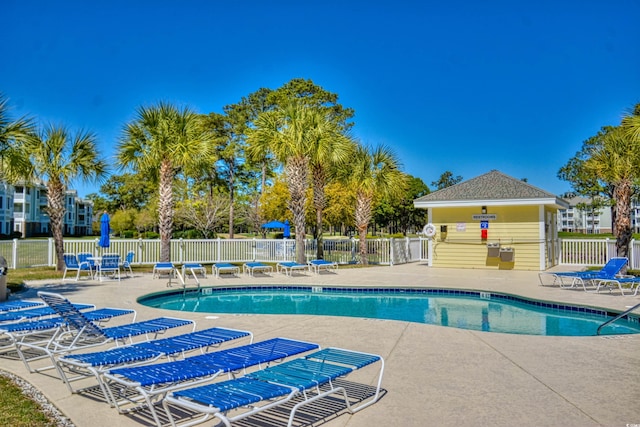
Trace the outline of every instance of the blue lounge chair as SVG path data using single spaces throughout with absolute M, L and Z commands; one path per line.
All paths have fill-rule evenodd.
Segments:
M 45 306 L 38 307 L 22 310 L 3 313 L 0 313 L 0 323 L 15 322 L 26 320 L 30 320 L 39 319 L 52 316 L 56 314 L 49 306 Z M 83 304 L 73 304 L 80 310 L 95 309 L 95 305 Z
M 243 272 L 247 275 L 254 276 L 254 273 L 257 272 L 269 273 L 273 272 L 273 267 L 269 265 L 265 264 L 261 262 L 248 262 L 243 265 Z
M 313 260 L 307 262 L 311 270 L 318 274 L 319 274 L 321 270 L 337 272 L 338 267 L 338 263 L 325 260 L 321 259 Z
M 81 272 L 87 272 L 92 279 L 93 277 L 92 269 L 87 261 L 80 262 L 75 254 L 65 253 L 63 256 L 65 267 L 62 280 L 68 280 L 66 277 L 68 271 L 75 271 L 76 273 L 75 281 L 79 281 Z
M 114 279 L 121 280 L 121 271 L 120 254 L 111 253 L 109 254 L 105 254 L 100 257 L 100 261 L 97 267 L 97 271 L 98 277 L 100 281 L 106 280 L 109 278 Z
M 188 352 L 195 350 L 203 351 L 213 347 L 217 347 L 224 343 L 245 337 L 249 337 L 251 343 L 254 337 L 250 332 L 224 328 L 216 327 L 162 339 L 143 342 L 96 352 L 79 354 L 68 354 L 57 359 L 56 367 L 61 378 L 72 394 L 80 391 L 73 388 L 71 383 L 91 376 L 95 377 L 104 395 L 106 402 L 110 401 L 102 376 L 106 372 L 117 367 L 147 364 L 164 357 L 172 361 L 175 356 L 183 356 Z
M 134 404 L 137 409 L 144 407 L 150 410 L 157 425 L 161 425 L 154 404 L 164 397 L 170 391 L 211 381 L 219 375 L 242 371 L 255 366 L 261 367 L 266 364 L 283 360 L 289 357 L 313 350 L 319 349 L 317 344 L 283 338 L 276 338 L 264 341 L 190 357 L 178 361 L 114 369 L 103 375 L 107 382 L 115 385 L 117 389 L 130 391 L 121 394 L 126 397 L 118 400 L 111 391 L 111 387 L 106 388 L 110 396 L 111 404 L 115 406 L 121 414 L 132 409 L 124 409 L 125 405 Z M 139 393 L 134 396 L 130 392 L 135 392 Z
M 221 274 L 227 273 L 228 274 L 233 274 L 234 276 L 238 276 L 240 272 L 240 268 L 237 266 L 230 263 L 216 263 L 212 265 L 212 274 L 219 278 Z
M 160 278 L 161 275 L 164 274 L 168 275 L 170 279 L 175 275 L 176 270 L 174 264 L 170 262 L 159 262 L 154 265 L 152 276 L 152 278 Z
M 133 251 L 129 251 L 126 255 L 124 261 L 122 261 L 121 266 L 125 272 L 126 276 L 129 277 L 129 276 L 134 277 L 132 269 L 132 264 L 135 256 L 135 252 Z
M 596 281 L 601 280 L 614 279 L 618 276 L 620 272 L 628 262 L 627 257 L 612 257 L 601 270 L 569 272 L 543 272 L 539 273 L 539 280 L 541 285 L 545 285 L 543 278 L 549 275 L 553 277 L 552 285 L 558 285 L 562 288 L 573 288 L 582 285 L 583 289 L 587 292 L 587 284 L 595 286 Z
M 0 313 L 3 313 L 12 311 L 16 311 L 45 305 L 40 301 L 35 301 L 17 300 L 14 301 L 8 301 L 0 302 Z
M 295 262 L 281 262 L 276 265 L 277 272 L 282 273 L 288 276 L 292 276 L 293 272 L 296 271 L 302 272 L 303 271 L 308 271 L 310 268 L 308 264 L 299 264 Z
M 202 264 L 198 263 L 186 263 L 182 265 L 182 275 L 185 281 L 187 277 L 186 273 L 191 273 L 195 280 L 199 283 L 197 276 L 198 273 L 204 278 L 206 278 L 206 268 Z
M 89 269 L 93 278 L 97 272 L 97 266 L 95 262 L 96 257 L 92 253 L 88 252 L 82 252 L 77 254 L 77 258 L 79 263 L 81 264 L 85 264 L 89 266 Z
M 341 349 L 329 348 L 300 358 L 245 375 L 244 377 L 172 392 L 164 399 L 163 404 L 172 426 L 176 426 L 172 406 L 203 414 L 201 418 L 189 421 L 186 425 L 199 424 L 213 418 L 217 418 L 226 426 L 274 407 L 280 406 L 296 397 L 300 397 L 301 401 L 292 406 L 289 410 L 282 408 L 282 412 L 289 415 L 288 426 L 292 425 L 297 411 L 312 402 L 335 394 L 343 397 L 348 411 L 354 413 L 371 405 L 379 399 L 384 366 L 384 361 L 381 356 Z M 380 368 L 375 393 L 363 400 L 353 404 L 345 388 L 333 382 L 338 378 L 344 377 L 357 370 L 380 361 Z M 232 416 L 230 412 L 238 409 L 245 409 Z
M 637 296 L 640 289 L 640 277 L 629 277 L 622 277 L 610 279 L 599 279 L 595 280 L 596 284 L 596 293 L 599 293 L 600 288 L 605 288 L 609 289 L 610 294 L 613 289 L 617 287 L 620 291 L 623 296 L 625 295 L 625 290 L 629 290 L 629 293 L 633 292 L 633 296 Z M 635 291 L 633 291 L 634 285 L 635 287 Z
M 70 301 L 58 294 L 40 291 L 38 294 L 48 306 L 52 308 L 64 323 L 64 327 L 52 338 L 43 342 L 27 343 L 23 341 L 15 343 L 20 355 L 28 369 L 34 371 L 29 365 L 30 361 L 48 357 L 52 360 L 52 365 L 38 369 L 40 371 L 55 368 L 55 356 L 60 356 L 79 349 L 88 348 L 112 342 L 117 345 L 127 343 L 131 343 L 134 337 L 144 336 L 146 340 L 153 339 L 170 329 L 185 326 L 191 326 L 193 332 L 196 323 L 190 320 L 167 317 L 162 317 L 150 320 L 103 328 L 90 320 L 84 313 L 76 309 Z M 24 350 L 40 355 L 25 358 Z
M 29 370 L 29 363 L 33 358 L 24 355 L 18 345 L 18 343 L 27 345 L 36 343 L 39 345 L 48 340 L 52 340 L 66 325 L 64 319 L 58 316 L 52 316 L 44 319 L 32 321 L 21 321 L 13 323 L 8 323 L 0 324 L 0 353 L 16 350 Z M 87 319 L 93 322 L 103 322 L 124 315 L 133 314 L 135 320 L 136 313 L 134 310 L 126 309 L 103 308 L 85 312 L 84 313 Z

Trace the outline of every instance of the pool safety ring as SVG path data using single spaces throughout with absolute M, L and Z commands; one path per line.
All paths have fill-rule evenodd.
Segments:
M 425 225 L 423 229 L 423 235 L 424 233 L 427 237 L 431 237 L 435 236 L 436 232 L 436 227 L 431 223 L 429 223 Z

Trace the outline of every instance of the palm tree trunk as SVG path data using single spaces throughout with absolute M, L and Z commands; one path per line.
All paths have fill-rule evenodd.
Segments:
M 632 238 L 632 234 L 630 212 L 632 185 L 631 181 L 627 180 L 623 180 L 614 187 L 614 198 L 616 201 L 616 213 L 615 220 L 616 242 L 617 256 L 622 257 L 628 257 L 630 244 Z M 626 274 L 626 268 L 620 274 Z
M 371 216 L 372 197 L 362 192 L 358 192 L 357 197 L 356 204 L 355 221 L 359 236 L 359 246 L 360 264 L 367 265 L 368 263 L 368 254 L 366 242 L 367 229 Z
M 52 234 L 53 236 L 56 255 L 56 271 L 61 271 L 65 268 L 64 259 L 63 223 L 65 211 L 64 197 L 65 193 L 65 189 L 63 184 L 59 182 L 54 182 L 50 181 L 47 189 L 48 195 L 48 204 L 47 213 L 49 216 Z
M 295 227 L 296 253 L 296 262 L 301 263 L 306 263 L 305 248 L 306 229 L 305 224 L 306 209 L 305 208 L 305 193 L 308 186 L 308 160 L 305 156 L 291 157 L 286 165 L 286 174 L 287 182 L 290 194 L 290 198 L 288 202 L 288 206 L 293 215 L 293 220 Z
M 324 259 L 323 248 L 323 212 L 326 206 L 326 199 L 324 190 L 326 183 L 326 175 L 324 169 L 321 167 L 314 167 L 312 175 L 313 177 L 313 195 L 314 205 L 316 212 L 316 226 L 314 232 L 314 236 L 317 245 L 316 252 L 316 259 Z
M 234 239 L 234 213 L 235 191 L 235 178 L 234 169 L 233 165 L 229 165 L 229 203 L 230 201 L 229 210 L 229 239 Z
M 159 220 L 160 248 L 160 262 L 171 262 L 171 234 L 173 223 L 173 200 L 172 185 L 174 172 L 170 161 L 164 160 L 161 165 L 160 170 L 159 197 Z

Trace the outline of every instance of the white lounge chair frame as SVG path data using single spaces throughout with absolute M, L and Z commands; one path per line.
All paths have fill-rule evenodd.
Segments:
M 296 397 L 301 397 L 302 401 L 294 405 L 289 413 L 288 427 L 292 426 L 297 411 L 304 406 L 332 395 L 341 395 L 345 402 L 347 410 L 353 414 L 377 402 L 380 396 L 381 387 L 384 370 L 384 360 L 381 356 L 336 348 L 330 348 L 319 352 L 328 351 L 335 351 L 374 357 L 380 362 L 380 366 L 374 395 L 356 404 L 352 404 L 345 388 L 336 384 L 332 379 L 323 378 L 322 373 L 315 377 L 318 379 L 316 386 L 305 388 L 299 384 L 309 381 L 308 374 L 314 371 L 307 371 L 300 382 L 296 383 L 295 372 L 292 378 L 286 379 L 281 376 L 280 383 L 277 374 L 270 378 L 268 374 L 261 378 L 262 374 L 269 370 L 248 375 L 250 382 L 252 376 L 258 379 L 257 383 L 264 382 L 269 385 L 283 388 L 281 395 L 273 395 L 270 399 L 252 403 L 245 407 L 239 406 L 222 410 L 210 405 L 206 405 L 187 399 L 177 398 L 171 393 L 164 399 L 163 406 L 169 418 L 171 426 L 177 427 L 171 408 L 173 405 L 203 414 L 202 418 L 192 419 L 179 425 L 183 427 L 187 427 L 203 423 L 213 418 L 219 419 L 223 425 L 229 427 L 235 422 L 284 404 Z M 299 359 L 303 367 L 306 360 L 318 365 L 329 364 L 338 368 L 342 367 L 346 371 L 345 375 L 370 365 L 351 365 L 346 358 L 342 361 L 314 359 L 314 353 Z M 240 378 L 202 387 L 225 388 L 227 384 L 233 389 L 234 382 L 244 380 Z M 244 400 L 242 393 L 250 393 L 250 391 L 244 391 L 241 386 L 236 393 Z M 230 416 L 236 409 L 247 409 L 235 415 Z M 261 405 L 257 405 L 261 402 L 265 402 Z M 291 370 L 296 371 L 297 367 Z
M 131 367 L 146 364 L 150 364 L 162 358 L 170 361 L 182 359 L 195 352 L 202 354 L 213 349 L 217 349 L 223 345 L 231 342 L 235 342 L 243 338 L 248 338 L 250 343 L 253 342 L 253 334 L 249 331 L 216 327 L 211 330 L 225 330 L 238 335 L 205 346 L 192 337 L 202 334 L 201 330 L 158 340 L 154 340 L 112 348 L 105 351 L 90 354 L 99 354 L 103 361 L 109 358 L 105 354 L 114 352 L 119 356 L 131 349 L 143 348 L 134 353 L 139 360 L 119 363 L 110 362 L 88 363 L 85 358 L 80 357 L 72 353 L 58 358 L 56 365 L 59 375 L 71 393 L 79 393 L 85 389 L 74 388 L 71 383 L 91 377 L 95 378 L 104 396 L 106 402 L 111 402 L 112 398 L 108 391 L 103 375 L 111 369 L 126 366 Z M 156 341 L 162 342 L 168 340 L 175 341 L 182 341 L 188 349 L 175 352 L 175 343 L 169 354 L 163 346 L 151 347 L 145 344 L 152 344 Z
M 212 274 L 217 278 L 219 278 L 221 274 L 232 274 L 237 277 L 240 273 L 240 267 L 234 265 L 229 263 L 216 263 L 212 265 Z
M 198 283 L 197 274 L 200 274 L 203 278 L 207 278 L 206 268 L 202 264 L 198 263 L 186 263 L 181 266 L 182 271 L 182 275 L 185 281 L 187 278 L 187 272 L 191 273 L 191 274 Z
M 245 275 L 248 275 L 253 277 L 255 272 L 272 273 L 274 268 L 270 265 L 264 264 L 260 262 L 251 262 L 243 264 L 243 271 Z
M 302 272 L 311 270 L 308 264 L 300 264 L 293 262 L 281 262 L 276 265 L 277 271 L 278 272 L 286 275 L 287 276 L 291 277 L 294 271 Z
M 176 269 L 173 263 L 165 262 L 155 263 L 152 273 L 152 278 L 160 278 L 161 275 L 164 274 L 168 275 L 170 278 L 175 276 Z
M 338 266 L 338 262 L 332 262 L 324 260 L 313 260 L 308 262 L 309 267 L 315 274 L 319 274 L 321 270 L 337 272 Z
M 599 293 L 601 288 L 607 288 L 611 294 L 613 289 L 617 287 L 619 289 L 622 296 L 625 296 L 625 290 L 629 291 L 629 294 L 633 296 L 637 296 L 640 289 L 640 277 L 630 276 L 623 277 L 612 279 L 601 279 L 596 281 L 596 293 Z M 626 284 L 631 285 L 628 287 L 622 286 Z M 635 287 L 635 291 L 633 291 L 634 285 Z
M 112 387 L 105 387 L 111 404 L 122 414 L 142 408 L 148 408 L 158 427 L 163 427 L 154 405 L 163 399 L 168 392 L 210 382 L 221 375 L 228 374 L 230 378 L 240 373 L 246 373 L 248 368 L 256 366 L 261 369 L 273 363 L 278 363 L 294 355 L 320 348 L 317 344 L 298 340 L 289 340 L 285 338 L 276 338 L 267 341 L 249 344 L 208 353 L 212 358 L 216 358 L 216 353 L 226 353 L 238 358 L 243 359 L 242 353 L 251 347 L 259 347 L 271 341 L 278 340 L 291 341 L 303 346 L 299 348 L 290 354 L 275 352 L 265 352 L 261 349 L 256 353 L 257 357 L 265 360 L 261 362 L 250 362 L 238 371 L 226 368 L 217 370 L 206 375 L 200 374 L 189 379 L 184 379 L 178 382 L 154 384 L 149 386 L 143 386 L 139 382 L 118 374 L 118 370 L 104 373 L 103 377 L 108 384 L 114 384 L 118 389 L 127 390 L 135 393 L 124 393 L 120 399 L 113 394 Z M 190 363 L 188 358 L 175 363 Z M 156 365 L 149 365 L 149 370 L 154 370 Z M 158 368 L 163 369 L 162 363 Z M 132 408 L 127 405 L 134 405 Z M 241 356 L 232 355 L 237 354 Z

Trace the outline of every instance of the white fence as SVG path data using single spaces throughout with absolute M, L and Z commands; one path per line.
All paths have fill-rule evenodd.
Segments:
M 612 239 L 561 239 L 559 251 L 560 255 L 559 264 L 596 265 L 604 265 L 612 257 L 617 256 L 616 241 Z M 640 269 L 640 241 L 632 240 L 630 245 L 628 257 L 630 269 Z
M 171 249 L 172 261 L 178 264 L 189 262 L 209 263 L 220 262 L 246 262 L 251 261 L 274 262 L 295 260 L 295 240 L 255 239 L 209 239 L 193 240 L 179 239 L 171 241 Z M 428 238 L 405 238 L 401 239 L 367 239 L 368 260 L 369 264 L 390 265 L 421 261 L 428 261 Z M 0 241 L 0 255 L 4 256 L 10 269 L 41 266 L 55 266 L 55 252 L 53 238 L 40 240 L 20 240 Z M 559 264 L 594 265 L 604 265 L 610 257 L 616 256 L 615 240 L 607 239 L 559 239 Z M 112 239 L 108 252 L 117 253 L 123 257 L 130 251 L 135 252 L 134 265 L 152 265 L 159 261 L 160 241 L 156 239 Z M 359 241 L 354 239 L 328 239 L 323 241 L 324 258 L 342 264 L 356 264 L 359 259 Z M 89 252 L 99 255 L 106 251 L 98 247 L 98 240 L 79 240 L 65 239 L 64 244 L 65 252 L 72 253 Z M 640 242 L 633 240 L 631 244 L 629 258 L 629 269 L 640 269 Z M 314 259 L 316 252 L 316 240 L 306 240 L 305 245 L 305 254 L 307 259 Z
M 193 240 L 180 239 L 171 241 L 171 261 L 178 264 L 190 262 L 204 263 L 225 262 L 246 262 L 251 261 L 274 262 L 295 260 L 295 240 L 255 239 L 211 239 Z M 159 261 L 160 249 L 160 241 L 156 239 L 112 239 L 108 250 L 98 247 L 98 240 L 82 240 L 64 239 L 64 253 L 75 253 L 88 252 L 97 255 L 108 252 L 120 254 L 124 258 L 129 251 L 135 252 L 133 265 L 152 265 Z M 55 251 L 53 238 L 38 240 L 22 240 L 0 241 L 0 255 L 5 258 L 10 269 L 41 266 L 56 266 Z M 418 238 L 407 239 L 367 239 L 368 263 L 373 264 L 391 265 L 426 259 L 426 240 Z M 359 252 L 359 242 L 354 239 L 335 240 L 329 239 L 323 241 L 324 258 L 342 264 L 354 264 L 358 262 Z M 305 245 L 305 255 L 307 259 L 315 259 L 317 245 L 315 240 L 306 240 Z

